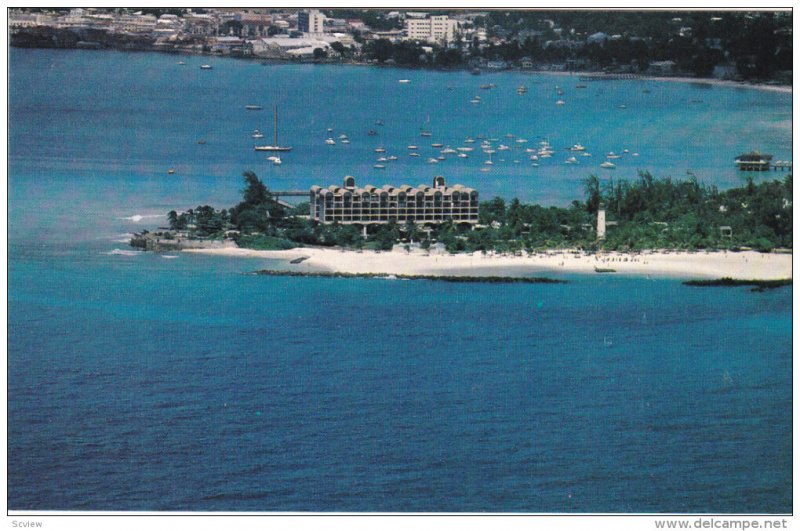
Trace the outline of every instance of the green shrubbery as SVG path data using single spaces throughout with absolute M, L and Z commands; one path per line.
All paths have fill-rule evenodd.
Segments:
M 429 249 L 432 243 L 442 243 L 449 252 L 471 252 L 482 251 L 517 252 L 564 248 L 636 251 L 647 249 L 736 249 L 746 247 L 763 251 L 792 247 L 792 177 L 756 184 L 751 177 L 744 186 L 720 192 L 716 187 L 701 185 L 695 178 L 680 182 L 669 178 L 656 179 L 643 171 L 635 181 L 613 180 L 602 181 L 593 175 L 584 180 L 586 201 L 573 201 L 569 207 L 546 207 L 513 200 L 508 204 L 498 197 L 480 203 L 478 227 L 446 222 L 424 229 L 412 222 L 401 224 L 394 221 L 369 227 L 366 239 L 358 226 L 317 223 L 300 216 L 309 211 L 306 202 L 297 209 L 287 209 L 279 203 L 253 172 L 246 172 L 243 201 L 231 209 L 218 211 L 206 205 L 178 214 L 174 210 L 168 214 L 171 227 L 198 237 L 221 237 L 226 231 L 236 229 L 239 246 L 261 249 L 279 249 L 307 245 L 389 250 L 397 243 L 420 243 L 423 249 Z M 598 244 L 596 233 L 597 208 L 602 204 L 606 208 L 608 224 L 606 239 Z

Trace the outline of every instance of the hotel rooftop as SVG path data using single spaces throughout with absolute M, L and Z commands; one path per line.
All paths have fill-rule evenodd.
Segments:
M 311 219 L 322 223 L 363 224 L 379 224 L 391 221 L 402 222 L 413 221 L 419 224 L 436 224 L 446 221 L 458 223 L 476 224 L 478 220 L 478 191 L 459 184 L 450 187 L 446 185 L 444 177 L 440 176 L 433 177 L 433 186 L 424 185 L 412 186 L 404 184 L 398 187 L 387 185 L 380 187 L 369 185 L 362 187 L 356 186 L 355 177 L 346 176 L 341 187 L 333 185 L 326 188 L 314 185 L 310 190 L 310 209 Z

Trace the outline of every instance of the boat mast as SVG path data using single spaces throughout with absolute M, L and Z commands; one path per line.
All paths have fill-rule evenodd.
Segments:
M 277 137 L 278 139 L 277 118 L 277 105 L 275 105 L 274 112 L 274 144 L 277 148 L 278 142 Z

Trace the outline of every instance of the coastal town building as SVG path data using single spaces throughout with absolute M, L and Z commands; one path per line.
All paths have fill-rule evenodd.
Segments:
M 458 30 L 460 26 L 458 20 L 449 19 L 447 15 L 433 16 L 422 18 L 410 18 L 408 12 L 405 22 L 406 26 L 407 38 L 411 40 L 433 42 L 438 42 L 446 44 L 454 41 Z
M 436 224 L 451 220 L 456 223 L 478 224 L 478 191 L 459 184 L 449 187 L 442 176 L 433 177 L 433 186 L 419 185 L 415 187 L 404 184 L 398 187 L 385 185 L 380 188 L 372 185 L 361 187 L 356 186 L 355 178 L 347 175 L 341 187 L 332 185 L 326 188 L 314 185 L 310 190 L 310 218 L 320 223 L 363 224 L 380 224 L 395 221 L 399 223 L 410 221 L 420 224 Z
M 305 33 L 320 34 L 324 32 L 324 26 L 325 16 L 317 10 L 300 11 L 297 16 L 297 26 L 298 30 Z

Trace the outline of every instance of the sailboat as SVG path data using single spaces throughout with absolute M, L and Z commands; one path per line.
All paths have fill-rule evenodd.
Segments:
M 254 150 L 259 151 L 270 151 L 287 152 L 292 150 L 292 147 L 283 147 L 278 144 L 278 125 L 277 104 L 274 110 L 274 144 L 272 145 L 254 146 Z
M 430 116 L 428 115 L 426 123 L 426 127 L 420 129 L 420 136 L 425 137 L 431 137 L 432 135 L 429 124 L 430 124 Z

